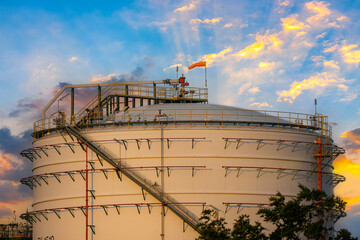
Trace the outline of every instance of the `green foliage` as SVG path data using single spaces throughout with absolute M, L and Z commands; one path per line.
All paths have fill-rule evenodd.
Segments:
M 204 210 L 200 219 L 201 223 L 198 226 L 200 236 L 197 240 L 215 240 L 219 239 L 230 240 L 250 240 L 254 239 L 264 240 L 268 239 L 273 240 L 280 240 L 285 239 L 292 240 L 309 239 L 314 240 L 331 239 L 329 233 L 334 231 L 333 224 L 341 218 L 346 216 L 345 212 L 345 207 L 346 203 L 340 198 L 333 195 L 327 196 L 325 192 L 320 190 L 310 189 L 302 185 L 299 185 L 300 190 L 296 197 L 287 201 L 285 200 L 285 196 L 279 193 L 270 198 L 270 208 L 260 208 L 257 214 L 265 221 L 274 225 L 274 231 L 267 236 L 262 232 L 266 229 L 258 222 L 251 224 L 248 215 L 240 215 L 235 222 L 232 230 L 226 227 L 225 219 L 220 217 L 218 212 L 214 210 Z M 341 229 L 337 234 L 335 240 L 358 240 L 358 238 L 353 238 L 350 232 L 345 229 Z
M 265 219 L 264 221 L 269 222 L 275 225 L 275 230 L 270 235 L 270 239 L 287 239 L 300 240 L 303 236 L 309 239 L 323 239 L 328 237 L 329 232 L 333 230 L 332 223 L 345 216 L 345 202 L 340 198 L 333 195 L 327 196 L 325 192 L 320 190 L 310 189 L 302 185 L 299 185 L 300 191 L 296 198 L 290 200 L 285 203 L 285 198 L 281 193 L 277 193 L 276 196 L 270 198 L 270 204 L 271 208 L 267 209 L 259 209 L 258 214 Z
M 357 236 L 356 238 L 352 237 L 350 232 L 348 230 L 344 229 L 340 229 L 338 232 L 336 237 L 335 240 L 358 240 Z
M 224 218 L 219 217 L 218 211 L 206 209 L 208 210 L 204 210 L 200 219 L 201 223 L 198 225 L 200 236 L 197 240 L 264 240 L 268 239 L 263 232 L 264 229 L 258 221 L 253 226 L 250 222 L 248 215 L 240 215 L 238 219 L 235 222 L 232 231 L 225 227 L 226 223 Z
M 250 222 L 249 215 L 240 215 L 234 224 L 233 229 L 231 233 L 231 239 L 236 240 L 264 240 L 268 239 L 264 233 L 262 231 L 266 229 L 258 222 L 255 222 L 255 225 L 250 224 Z
M 198 226 L 200 237 L 196 239 L 199 240 L 226 240 L 230 239 L 230 229 L 226 228 L 225 225 L 226 223 L 224 218 L 219 217 L 219 213 L 214 210 L 210 210 L 206 209 L 208 210 L 204 210 L 200 219 L 201 223 Z

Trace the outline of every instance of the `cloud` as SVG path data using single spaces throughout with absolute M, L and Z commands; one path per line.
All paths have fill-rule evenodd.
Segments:
M 94 76 L 91 80 L 91 82 L 108 82 L 113 81 L 114 83 L 117 79 L 117 74 L 113 73 L 102 77 L 101 75 Z
M 280 92 L 280 91 L 277 92 L 278 96 L 279 96 L 277 100 L 278 102 L 287 101 L 291 103 L 300 95 L 301 95 L 304 90 L 316 89 L 328 87 L 339 87 L 337 88 L 343 89 L 343 85 L 342 83 L 346 82 L 346 80 L 342 78 L 337 78 L 325 72 L 324 73 L 320 73 L 315 76 L 313 76 L 300 82 L 295 81 L 292 85 L 291 83 L 291 88 L 287 91 L 285 90 Z
M 144 69 L 141 67 L 137 67 L 136 69 L 131 72 L 131 74 L 120 74 L 112 73 L 105 76 L 100 75 L 94 76 L 91 80 L 91 82 L 130 82 L 144 80 Z
M 45 100 L 43 99 L 32 99 L 32 97 L 25 97 L 25 98 L 18 100 L 16 105 L 13 109 L 9 114 L 9 117 L 12 118 L 22 116 L 20 115 L 25 114 L 30 112 L 35 113 L 40 113 L 34 115 L 39 116 L 41 111 L 45 104 Z M 32 119 L 28 119 L 28 121 L 32 121 Z
M 348 18 L 344 16 L 341 16 L 335 11 L 329 9 L 330 4 L 323 1 L 311 1 L 313 2 L 309 2 L 305 3 L 305 7 L 309 12 L 315 14 L 310 17 L 307 18 L 306 21 L 310 26 L 315 27 L 323 27 L 321 28 L 328 27 L 339 28 L 344 21 Z
M 281 18 L 282 24 L 285 31 L 300 30 L 305 28 L 307 26 L 304 23 L 297 20 L 298 15 L 296 14 L 294 14 L 286 18 Z
M 340 70 L 340 67 L 338 66 L 338 62 L 333 61 L 335 60 L 326 61 L 326 59 L 323 63 L 325 67 L 330 67 L 335 69 Z
M 221 20 L 222 22 L 222 18 L 221 17 L 217 17 L 219 18 L 207 19 L 202 20 L 197 18 L 195 19 L 191 19 L 189 22 L 189 23 L 194 26 L 191 29 L 195 31 L 196 31 L 200 30 L 198 28 L 199 24 L 206 24 L 210 25 L 211 24 L 213 25 L 220 22 Z
M 12 212 L 7 209 L 16 209 L 21 205 L 28 204 L 28 203 L 32 197 L 32 191 L 26 186 L 19 183 L 19 180 L 24 177 L 32 175 L 32 165 L 29 160 L 18 157 L 21 150 L 31 147 L 32 137 L 30 136 L 31 130 L 29 130 L 18 136 L 13 136 L 8 128 L 1 128 L 0 131 L 0 198 L 0 218 L 8 215 Z
M 251 82 L 248 82 L 244 84 L 238 89 L 238 95 L 242 95 L 242 94 L 245 90 L 251 86 Z
M 315 15 L 308 18 L 307 21 L 308 23 L 312 24 L 318 21 L 323 19 L 325 17 L 330 15 L 331 13 L 330 9 L 328 8 L 329 4 L 325 2 L 311 1 L 313 2 L 309 2 L 305 3 L 305 7 L 309 10 L 315 13 Z
M 265 43 L 263 42 L 256 42 L 254 43 L 239 51 L 239 52 L 235 54 L 240 57 L 253 57 L 257 55 L 258 53 L 259 52 L 264 49 L 265 45 Z
M 353 186 L 359 186 L 360 182 L 360 165 L 353 160 L 347 154 L 341 157 L 334 161 L 334 173 L 342 175 L 346 178 L 346 182 L 340 183 L 336 189 L 336 194 L 341 196 L 347 203 L 347 210 L 351 212 L 355 208 L 360 206 L 360 189 Z
M 347 211 L 349 215 L 353 215 L 357 213 L 360 206 L 360 188 L 354 186 L 360 186 L 360 127 L 344 132 L 341 137 L 342 138 L 341 145 L 346 149 L 346 154 L 336 159 L 333 164 L 335 173 L 345 176 L 346 180 L 344 183 L 340 183 L 335 190 L 337 194 L 341 196 L 347 203 Z
M 198 1 L 191 1 L 193 2 L 189 4 L 182 7 L 180 7 L 174 10 L 174 12 L 183 12 L 195 9 L 197 4 L 200 2 Z
M 258 108 L 263 107 L 273 107 L 271 106 L 266 102 L 258 103 L 260 102 L 255 102 L 249 105 L 252 106 L 257 106 Z
M 334 163 L 334 167 L 339 170 L 341 169 L 341 171 L 346 171 L 353 175 L 359 177 L 360 179 L 360 165 L 353 162 L 345 157 L 342 158 Z
M 327 61 L 324 56 L 312 56 L 311 59 L 312 61 L 316 62 L 316 65 L 322 65 L 323 67 L 330 68 L 338 70 L 340 70 L 340 66 L 339 68 L 338 63 L 339 62 L 332 60 Z
M 9 128 L 3 127 L 4 128 L 0 128 L 0 151 L 1 151 L 6 154 L 18 155 L 20 152 L 26 148 L 29 148 L 32 144 L 32 140 L 33 140 L 31 136 L 32 130 L 28 130 L 24 132 L 19 136 L 16 136 L 12 135 Z
M 282 6 L 289 6 L 290 4 L 290 0 L 279 0 L 279 5 Z
M 276 48 L 283 42 L 278 38 L 277 34 L 273 34 L 269 35 L 267 34 L 263 35 L 259 34 L 256 37 L 256 42 L 248 46 L 234 54 L 234 56 L 241 58 L 253 58 L 259 55 L 259 53 L 267 47 L 269 49 Z
M 336 44 L 334 45 L 333 45 L 323 50 L 325 51 L 322 52 L 333 52 L 337 49 L 338 45 Z
M 174 12 L 179 12 L 188 11 L 195 8 L 195 5 L 194 4 L 190 4 L 176 9 L 175 8 Z
M 356 99 L 357 99 L 358 95 L 355 93 L 351 93 L 353 94 L 350 94 L 346 96 L 345 97 L 340 99 L 339 101 L 342 102 L 347 102 L 352 101 Z
M 359 153 L 360 155 L 360 127 L 358 128 L 357 128 L 344 132 L 341 137 L 342 139 L 342 144 L 346 149 L 349 154 L 355 154 Z
M 259 92 L 259 90 L 260 92 L 259 87 L 254 87 L 256 88 L 252 88 L 248 90 L 248 92 L 253 94 Z
M 173 18 L 168 19 L 170 20 L 159 22 L 152 22 L 151 24 L 156 26 L 161 27 L 159 28 L 163 31 L 165 31 L 169 28 L 168 27 L 173 25 L 178 21 L 177 19 L 173 17 Z
M 0 175 L 4 175 L 4 173 L 10 170 L 13 170 L 13 165 L 11 161 L 11 156 L 8 154 L 4 154 L 1 156 L 0 154 Z
M 225 24 L 224 27 L 225 28 L 229 28 L 233 26 L 233 23 L 230 22 L 230 23 Z
M 275 67 L 275 62 L 260 62 L 258 65 L 258 67 L 264 71 L 266 71 L 270 70 Z
M 180 67 L 183 65 L 181 64 L 175 64 L 173 65 L 172 65 L 163 69 L 163 71 L 166 71 L 173 68 Z
M 223 19 L 220 17 L 217 18 L 209 19 L 200 20 L 202 19 L 191 19 L 189 23 L 192 24 L 202 23 L 209 24 L 215 24 L 221 21 Z
M 284 14 L 285 10 L 290 7 L 294 5 L 293 4 L 290 0 L 277 0 L 277 3 L 275 9 L 279 14 Z
M 208 54 L 204 55 L 197 60 L 198 61 L 206 61 L 208 67 L 210 67 L 212 64 L 213 63 L 222 59 L 223 59 L 226 54 L 231 52 L 234 50 L 230 47 L 228 47 L 218 53 Z
M 69 60 L 69 62 L 73 62 L 77 60 L 79 58 L 75 57 L 71 57 Z
M 7 208 L 9 207 L 4 206 L 0 206 L 0 219 L 1 217 L 10 216 L 12 212 L 11 209 Z
M 357 64 L 360 62 L 360 50 L 351 50 L 358 47 L 358 45 L 354 44 L 350 44 L 352 45 L 343 46 L 340 50 L 341 54 L 342 53 L 344 61 L 348 63 Z
M 16 203 L 28 200 L 32 198 L 32 192 L 28 187 L 21 184 L 20 185 L 16 184 L 15 185 L 13 181 L 4 180 L 6 181 L 2 180 L 0 182 L 0 192 L 2 193 L 0 196 L 0 203 L 8 203 L 6 204 L 12 203 Z

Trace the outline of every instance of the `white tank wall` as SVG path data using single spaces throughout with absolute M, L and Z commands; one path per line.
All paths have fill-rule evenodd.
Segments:
M 237 208 L 233 208 L 225 214 L 224 202 L 267 203 L 269 198 L 278 191 L 289 197 L 296 196 L 299 182 L 312 188 L 317 186 L 316 173 L 307 182 L 306 177 L 297 177 L 292 181 L 293 175 L 283 175 L 278 179 L 278 173 L 262 172 L 258 178 L 258 171 L 245 171 L 238 178 L 235 171 L 225 176 L 224 166 L 242 166 L 304 169 L 311 170 L 316 169 L 312 149 L 306 153 L 306 148 L 300 145 L 292 151 L 293 145 L 285 142 L 277 152 L 278 143 L 261 145 L 257 151 L 258 142 L 247 143 L 236 149 L 236 143 L 232 143 L 225 149 L 225 138 L 277 139 L 310 142 L 316 141 L 317 135 L 306 133 L 274 130 L 270 128 L 250 127 L 239 128 L 212 126 L 170 126 L 164 127 L 164 138 L 206 138 L 196 143 L 193 149 L 190 141 L 172 141 L 169 150 L 164 140 L 164 166 L 206 166 L 205 170 L 198 170 L 192 178 L 192 170 L 171 170 L 169 178 L 165 170 L 165 191 L 180 202 L 205 202 L 219 209 L 230 225 L 238 215 Z M 96 233 L 94 239 L 161 239 L 161 208 L 154 206 L 150 215 L 146 206 L 142 207 L 139 215 L 135 206 L 121 208 L 121 212 L 119 216 L 115 208 L 109 208 L 109 216 L 101 209 L 95 209 L 89 216 L 89 224 L 95 225 Z M 60 176 L 61 184 L 53 177 L 47 178 L 49 185 L 42 181 L 40 186 L 34 188 L 34 198 L 33 211 L 56 208 L 63 208 L 75 206 L 85 206 L 85 182 L 80 174 L 74 174 L 75 182 L 68 176 Z M 140 187 L 123 176 L 123 181 L 119 180 L 115 172 L 110 171 L 107 180 L 101 172 L 89 173 L 89 186 L 95 190 L 96 199 L 92 200 L 94 205 L 104 204 L 137 203 L 157 203 L 148 193 L 144 202 Z M 55 239 L 80 239 L 85 237 L 85 218 L 81 210 L 75 210 L 75 219 L 67 212 L 60 212 L 61 220 L 53 213 L 47 215 L 48 221 L 40 215 L 41 222 L 34 223 L 34 239 L 53 235 Z M 49 158 L 40 152 L 42 158 L 34 161 L 34 175 L 56 172 L 85 169 L 85 154 L 79 145 L 75 145 L 75 155 L 66 145 L 60 148 L 61 156 L 53 149 L 47 151 Z M 132 167 L 161 166 L 161 141 L 152 141 L 150 151 L 146 142 L 142 141 L 140 151 L 134 141 L 128 143 L 128 150 L 118 143 L 108 142 L 104 145 L 119 157 L 121 151 L 121 159 Z M 161 138 L 160 126 L 107 128 L 95 128 L 87 133 L 95 140 Z M 198 234 L 189 226 L 183 233 L 183 222 L 169 210 L 165 218 L 165 239 L 194 239 Z M 40 139 L 34 142 L 34 147 L 63 143 L 64 139 L 59 135 L 54 134 Z M 157 176 L 155 169 L 139 171 L 153 182 L 161 183 L 161 178 Z M 93 153 L 89 150 L 88 159 L 95 161 L 95 168 L 112 168 L 106 161 L 102 167 Z M 243 208 L 240 213 L 252 214 L 251 219 L 259 220 L 255 214 L 258 208 Z M 186 206 L 199 217 L 203 206 Z M 332 191 L 330 186 L 327 190 Z

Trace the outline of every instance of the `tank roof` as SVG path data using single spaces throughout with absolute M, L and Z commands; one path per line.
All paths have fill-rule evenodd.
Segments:
M 115 114 L 115 118 L 126 118 L 128 122 L 136 123 L 137 122 L 152 122 L 165 121 L 182 123 L 189 122 L 207 122 L 208 124 L 228 123 L 228 124 L 241 123 L 249 125 L 250 124 L 265 124 L 269 123 L 276 124 L 280 123 L 285 124 L 289 124 L 288 118 L 282 118 L 275 115 L 279 112 L 259 111 L 214 104 L 184 103 L 167 103 L 163 104 L 149 105 L 140 107 L 132 108 Z
M 214 104 L 209 104 L 189 103 L 164 103 L 166 104 L 159 103 L 161 104 L 143 106 L 141 107 L 139 106 L 131 110 L 143 110 L 164 109 L 176 109 L 183 110 L 187 109 L 212 110 L 218 110 L 222 109 L 227 110 L 238 110 L 247 111 L 245 110 L 251 111 L 251 110 L 229 106 Z

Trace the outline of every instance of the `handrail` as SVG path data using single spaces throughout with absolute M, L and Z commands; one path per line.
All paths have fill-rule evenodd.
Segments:
M 182 123 L 192 124 L 201 122 L 207 125 L 212 123 L 224 125 L 232 123 L 235 126 L 240 126 L 247 124 L 252 127 L 256 127 L 258 125 L 266 127 L 285 127 L 292 131 L 303 131 L 320 133 L 331 139 L 332 132 L 331 127 L 325 118 L 320 125 L 314 115 L 308 114 L 302 114 L 289 112 L 233 109 L 160 109 L 152 108 L 150 109 L 128 109 L 125 113 L 124 111 L 107 117 L 89 117 L 82 123 L 81 128 L 85 128 L 94 126 L 111 125 L 147 125 L 153 123 L 157 124 L 161 121 L 177 124 Z M 34 123 L 34 132 L 44 131 L 48 129 L 57 129 L 62 127 L 56 125 L 52 118 L 39 120 Z M 75 118 L 73 122 L 77 123 L 82 118 Z M 162 116 L 159 115 L 159 111 L 162 111 Z
M 79 112 L 74 115 L 74 119 L 71 120 L 75 123 L 81 119 L 83 119 L 85 116 L 87 112 L 85 111 L 88 109 L 92 110 L 91 111 L 98 106 L 98 95 L 88 102 L 88 104 L 83 107 Z M 101 91 L 101 97 L 104 99 L 109 96 L 114 88 L 115 87 L 111 85 L 104 88 Z M 75 120 L 76 119 L 78 120 Z
M 79 141 L 88 146 L 89 148 L 114 167 L 119 169 L 124 175 L 158 200 L 162 203 L 172 203 L 167 207 L 177 215 L 185 222 L 195 230 L 198 231 L 197 224 L 198 226 L 198 217 L 183 206 L 181 205 L 177 205 L 177 200 L 161 190 L 160 188 L 156 186 L 149 180 L 141 174 L 130 169 L 127 169 L 128 167 L 126 163 L 119 161 L 114 161 L 115 158 L 111 152 L 106 150 L 106 148 L 97 144 L 93 143 L 89 137 L 81 132 L 81 130 L 77 130 L 75 127 L 67 126 L 65 129 L 71 134 L 76 137 Z
M 50 107 L 66 89 L 71 88 L 75 88 L 94 87 L 98 87 L 98 86 L 102 87 L 114 85 L 134 85 L 151 84 L 155 84 L 174 83 L 179 83 L 179 80 L 175 80 L 165 79 L 166 80 L 152 81 L 147 81 L 131 82 L 127 82 L 107 83 L 101 83 L 87 84 L 67 85 L 62 88 L 53 98 L 45 107 L 42 111 L 42 119 L 45 119 L 45 114 L 46 112 Z

